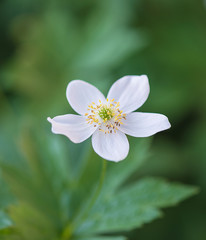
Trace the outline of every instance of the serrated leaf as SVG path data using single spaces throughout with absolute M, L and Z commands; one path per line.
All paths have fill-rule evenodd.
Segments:
M 79 226 L 78 231 L 82 233 L 83 232 L 99 233 L 108 232 L 113 232 L 123 230 L 130 230 L 136 227 L 140 227 L 145 223 L 147 223 L 161 216 L 160 208 L 174 205 L 183 200 L 197 193 L 197 187 L 186 186 L 182 184 L 173 183 L 169 183 L 162 179 L 149 178 L 145 178 L 137 183 L 133 184 L 118 191 L 113 193 L 113 195 L 106 195 L 102 196 L 96 203 L 89 215 L 87 220 Z
M 151 207 L 135 206 L 133 201 L 130 202 L 131 206 L 123 205 L 118 205 L 118 202 L 113 202 L 113 203 L 106 205 L 102 208 L 98 206 L 98 211 L 92 212 L 87 221 L 80 225 L 77 231 L 78 234 L 89 233 L 105 233 L 120 231 L 125 231 L 130 230 L 134 228 L 142 226 L 142 224 L 151 222 L 153 220 L 161 216 L 161 212 L 155 208 Z
M 198 192 L 198 188 L 197 187 L 189 186 L 183 184 L 177 183 L 170 183 L 163 179 L 159 178 L 144 178 L 136 183 L 126 187 L 123 189 L 121 191 L 117 196 L 122 201 L 125 203 L 128 198 L 128 196 L 132 198 L 136 201 L 137 204 L 147 206 L 163 207 L 172 206 L 197 193 Z

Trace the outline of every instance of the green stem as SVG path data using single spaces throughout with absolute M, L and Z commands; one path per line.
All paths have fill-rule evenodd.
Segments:
M 86 212 L 84 213 L 82 218 L 80 219 L 83 220 L 87 217 L 87 216 L 91 209 L 95 203 L 97 199 L 98 198 L 102 188 L 104 181 L 106 171 L 107 161 L 105 160 L 103 160 L 103 163 L 102 170 L 99 182 L 98 188 L 97 188 L 95 193 L 94 194 L 93 198 L 92 198 L 90 203 L 88 207 Z
M 72 224 L 68 224 L 64 231 L 62 235 L 62 240 L 69 240 L 76 227 L 77 226 L 86 219 L 90 211 L 98 198 L 103 186 L 106 171 L 107 161 L 105 160 L 103 160 L 103 162 L 101 174 L 99 181 L 98 187 L 97 188 L 85 212 L 83 212 L 83 213 L 79 220 Z

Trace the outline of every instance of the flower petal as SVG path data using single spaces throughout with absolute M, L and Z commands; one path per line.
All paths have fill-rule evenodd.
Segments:
M 167 117 L 161 114 L 153 113 L 148 113 L 134 112 L 132 113 L 131 113 L 126 116 L 126 120 L 122 120 L 123 124 L 118 128 L 124 133 L 135 137 L 147 137 L 153 135 L 158 132 L 165 130 L 171 127 L 171 126 Z
M 53 119 L 49 118 L 47 119 L 52 125 L 52 132 L 56 134 L 61 134 L 67 136 L 72 142 L 77 143 L 83 142 L 85 140 L 91 136 L 98 126 L 90 125 L 87 123 L 85 117 L 77 115 L 69 114 L 67 115 L 63 115 L 54 117 Z
M 108 160 L 116 162 L 120 161 L 126 158 L 128 154 L 129 150 L 129 143 L 127 138 L 125 134 L 119 131 L 115 132 L 117 133 L 113 133 L 105 134 L 105 133 L 98 130 L 93 134 L 92 139 L 92 144 L 95 152 L 103 158 L 107 160 Z
M 84 81 L 80 80 L 74 80 L 70 82 L 67 87 L 66 94 L 68 101 L 72 108 L 78 113 L 82 115 L 84 115 L 87 111 L 88 105 L 89 105 L 93 102 L 97 104 L 99 100 L 103 101 L 104 102 L 105 101 L 105 97 L 104 96 L 97 88 L 90 84 Z
M 120 103 L 120 109 L 124 111 L 122 112 L 129 113 L 137 109 L 144 104 L 144 103 L 148 97 L 150 89 L 149 87 L 149 83 L 148 79 L 146 75 L 141 75 L 143 76 L 125 76 L 116 81 L 112 86 L 109 91 L 107 98 L 110 99 L 115 99 L 115 101 Z

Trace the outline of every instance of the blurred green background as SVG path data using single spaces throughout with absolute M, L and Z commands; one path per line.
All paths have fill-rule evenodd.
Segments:
M 69 148 L 73 149 L 73 155 L 69 158 L 74 158 L 77 151 L 84 148 L 85 144 L 78 146 L 70 143 L 65 137 L 52 134 L 46 118 L 68 113 L 72 111 L 65 97 L 66 86 L 70 80 L 81 79 L 92 83 L 106 94 L 111 84 L 119 78 L 125 75 L 148 75 L 150 81 L 151 91 L 149 99 L 139 111 L 164 113 L 168 117 L 172 125 L 170 130 L 157 134 L 153 139 L 148 160 L 136 173 L 136 177 L 147 176 L 162 176 L 174 181 L 200 186 L 201 190 L 200 194 L 171 209 L 167 209 L 164 218 L 158 220 L 141 228 L 128 233 L 130 240 L 156 239 L 197 240 L 204 240 L 206 236 L 205 224 L 206 220 L 206 123 L 206 8 L 202 0 L 106 0 L 102 1 L 90 0 L 77 1 L 73 0 L 22 0 L 18 1 L 8 0 L 0 0 L 0 7 L 0 157 L 11 163 L 23 168 L 22 154 L 31 159 L 33 153 L 29 146 L 33 144 L 33 138 L 27 135 L 38 136 L 41 146 L 38 150 L 38 155 L 46 155 L 45 144 L 49 150 L 52 146 L 52 141 L 59 141 Z M 130 138 L 131 142 L 139 140 Z

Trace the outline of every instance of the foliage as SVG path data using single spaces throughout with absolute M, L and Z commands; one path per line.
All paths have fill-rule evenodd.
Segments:
M 130 230 L 136 227 L 139 227 L 161 216 L 160 208 L 174 205 L 197 192 L 196 187 L 190 187 L 179 184 L 171 184 L 166 182 L 162 179 L 150 178 L 145 178 L 137 181 L 137 183 L 130 183 L 124 184 L 130 175 L 135 172 L 145 159 L 146 154 L 148 150 L 148 141 L 141 141 L 133 146 L 131 150 L 130 157 L 125 161 L 118 163 L 109 163 L 108 173 L 101 193 L 99 197 L 90 210 L 89 204 L 98 184 L 98 176 L 101 170 L 101 162 L 94 153 L 84 154 L 84 156 L 88 156 L 87 161 L 81 165 L 85 167 L 77 169 L 75 176 L 71 176 L 72 166 L 69 166 L 70 159 L 66 159 L 59 157 L 57 162 L 55 147 L 52 151 L 50 148 L 44 149 L 46 153 L 44 156 L 38 156 L 38 151 L 46 147 L 35 136 L 29 134 L 24 136 L 22 144 L 27 161 L 27 170 L 2 161 L 1 164 L 3 176 L 15 198 L 15 200 L 12 205 L 4 206 L 2 202 L 2 211 L 7 209 L 9 216 L 12 220 L 13 224 L 6 214 L 2 212 L 1 216 L 1 229 L 8 229 L 13 228 L 17 232 L 5 235 L 2 233 L 5 239 L 29 239 L 33 240 L 40 239 L 79 239 L 91 236 L 91 238 L 100 234 L 107 234 L 116 232 L 118 237 L 118 232 Z M 120 239 L 109 235 L 98 239 Z M 80 157 L 74 161 L 86 161 Z M 6 199 L 10 194 L 2 194 Z M 85 151 L 90 151 L 87 146 Z
M 1 28 L 0 51 L 0 178 L 0 239 L 5 240 L 42 239 L 57 240 L 67 238 L 73 232 L 72 239 L 114 240 L 131 239 L 175 239 L 180 240 L 205 239 L 205 166 L 205 91 L 206 87 L 205 80 L 205 27 L 206 19 L 202 1 L 159 1 L 111 0 L 99 1 L 91 0 L 77 1 L 37 0 L 21 1 L 5 0 L 0 2 Z M 71 112 L 64 94 L 65 88 L 69 81 L 76 78 L 86 80 L 94 84 L 106 93 L 111 82 L 126 74 L 147 74 L 150 80 L 151 96 L 143 108 L 150 112 L 161 112 L 168 116 L 172 124 L 170 132 L 159 134 L 154 137 L 153 145 L 148 149 L 148 141 L 129 139 L 132 144 L 129 158 L 118 164 L 109 163 L 102 192 L 92 209 L 86 212 L 96 191 L 101 170 L 101 161 L 91 150 L 88 143 L 77 145 L 71 144 L 65 137 L 52 135 L 45 117 Z M 176 183 L 168 183 L 165 178 L 201 186 L 202 190 L 198 196 L 171 210 L 166 210 L 166 217 L 140 229 L 142 225 L 162 216 L 162 208 L 174 205 L 197 192 L 196 188 Z M 149 177 L 144 176 L 161 176 L 161 178 Z

